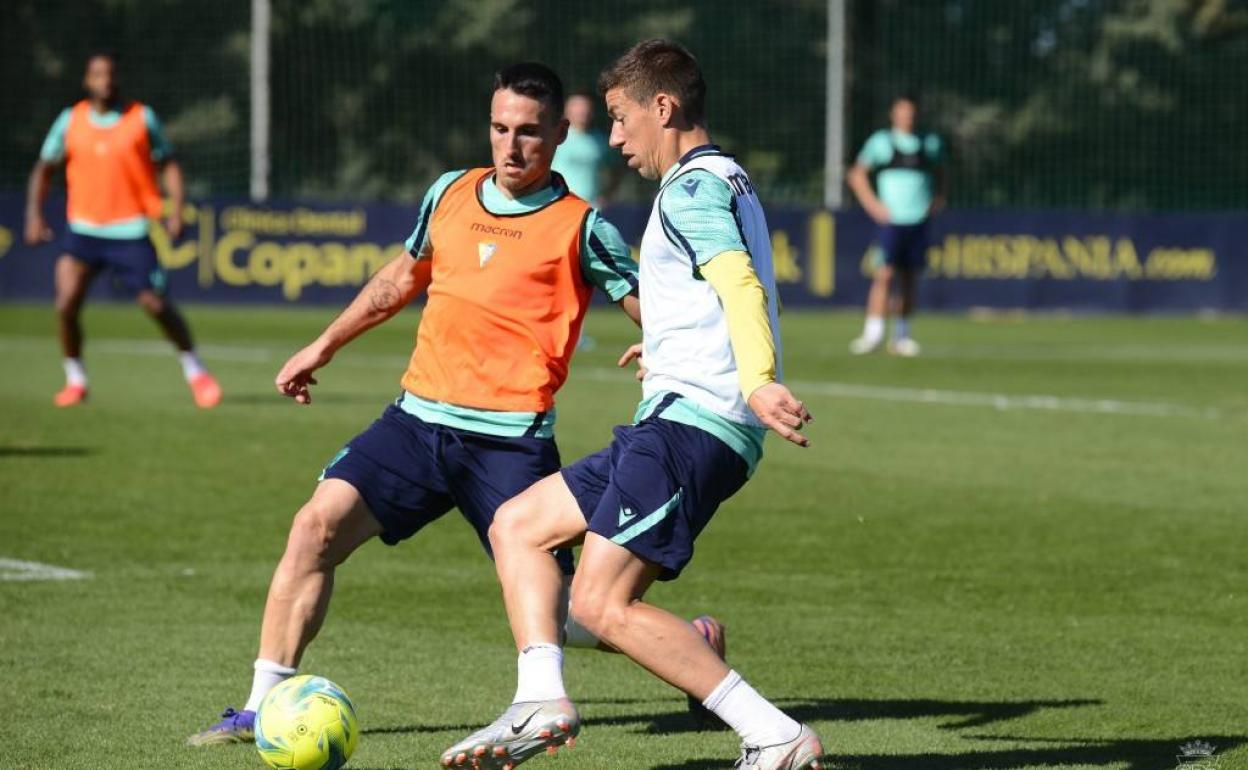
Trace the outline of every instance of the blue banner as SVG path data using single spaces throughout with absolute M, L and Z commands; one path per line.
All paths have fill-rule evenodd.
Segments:
M 962 310 L 976 307 L 1118 312 L 1248 311 L 1248 216 L 1236 214 L 1128 215 L 1012 211 L 954 211 L 933 221 L 920 302 L 925 309 Z M 374 270 L 401 251 L 415 219 L 414 205 L 281 202 L 257 205 L 244 200 L 213 198 L 186 206 L 186 233 L 174 244 L 159 225 L 151 235 L 175 298 L 194 302 L 347 303 Z M 785 306 L 862 306 L 869 284 L 876 227 L 859 211 L 833 213 L 817 209 L 776 206 L 768 210 L 779 291 Z M 22 243 L 23 200 L 19 194 L 0 194 L 0 300 L 51 299 L 52 267 L 61 250 L 56 242 L 29 248 Z M 613 206 L 604 213 L 632 244 L 638 243 L 649 212 L 645 206 Z M 63 202 L 48 203 L 49 223 L 60 233 L 64 228 Z M 96 297 L 114 293 L 104 278 L 94 290 Z

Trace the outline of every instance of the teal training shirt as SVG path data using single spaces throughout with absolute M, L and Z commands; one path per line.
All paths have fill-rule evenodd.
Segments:
M 609 157 L 609 148 L 606 137 L 600 133 L 570 128 L 564 142 L 557 147 L 552 166 L 553 170 L 563 176 L 572 192 L 593 205 L 601 193 L 600 174 Z
M 727 182 L 709 171 L 698 169 L 685 173 L 674 185 L 663 187 L 659 200 L 660 213 L 665 226 L 673 231 L 668 237 L 675 236 L 693 252 L 696 265 L 701 266 L 719 254 L 729 251 L 749 252 L 732 210 L 734 194 Z M 679 167 L 675 166 L 664 175 L 661 184 L 665 185 Z
M 909 154 L 921 151 L 931 165 L 937 165 L 943 161 L 943 142 L 937 134 L 918 135 L 890 130 L 876 131 L 867 141 L 858 156 L 857 163 L 878 172 L 876 180 L 877 195 L 888 210 L 892 224 L 906 225 L 919 223 L 927 217 L 934 195 L 934 187 L 931 173 L 921 169 L 887 168 L 896 150 Z
M 615 303 L 637 290 L 637 266 L 629 248 L 616 228 L 595 210 L 591 210 L 584 229 L 581 256 L 582 275 Z M 398 403 L 400 407 L 426 421 L 486 434 L 507 437 L 534 435 L 540 438 L 552 438 L 555 424 L 555 409 L 543 415 L 535 434 L 531 430 L 539 418 L 535 412 L 498 412 L 430 401 L 407 393 Z M 508 198 L 496 186 L 492 177 L 482 187 L 482 202 L 487 210 L 498 215 L 524 214 L 541 208 L 565 192 L 564 182 L 557 175 L 551 186 L 517 199 Z M 428 225 L 443 193 L 466 172 L 459 170 L 446 173 L 437 179 L 424 196 L 414 228 L 405 245 L 411 255 L 417 259 L 427 255 L 430 248 Z

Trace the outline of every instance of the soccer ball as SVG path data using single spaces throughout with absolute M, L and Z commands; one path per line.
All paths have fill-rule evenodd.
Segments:
M 355 750 L 358 743 L 357 717 L 352 703 L 344 691 L 332 682 L 322 677 L 304 675 L 290 678 L 273 689 L 263 701 L 257 713 L 255 727 L 255 744 L 261 757 L 269 767 L 275 770 L 337 770 L 343 766 Z

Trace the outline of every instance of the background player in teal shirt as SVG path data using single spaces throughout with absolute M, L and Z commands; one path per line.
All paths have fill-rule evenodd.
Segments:
M 594 110 L 592 98 L 585 94 L 577 93 L 570 96 L 565 103 L 565 117 L 569 123 L 567 136 L 557 149 L 552 166 L 553 170 L 563 176 L 572 192 L 597 208 L 601 208 L 619 181 L 619 174 L 611 172 L 609 148 L 605 134 L 592 128 Z M 605 189 L 603 183 L 604 174 L 608 177 Z
M 928 222 L 944 205 L 943 143 L 937 134 L 916 131 L 917 101 L 913 96 L 903 95 L 893 101 L 890 111 L 891 129 L 877 131 L 867 140 L 848 176 L 848 182 L 861 205 L 879 226 L 875 266 L 863 333 L 850 344 L 854 354 L 872 353 L 883 341 L 886 314 L 895 288 L 899 296 L 895 306 L 895 322 L 888 348 L 894 355 L 913 356 L 919 354 L 919 345 L 910 337 L 909 318 L 913 310 L 916 281 L 924 266 L 928 240 Z M 876 175 L 874 189 L 869 178 L 872 172 Z

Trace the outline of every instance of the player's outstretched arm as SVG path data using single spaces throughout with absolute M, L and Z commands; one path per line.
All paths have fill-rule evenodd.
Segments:
M 631 362 L 637 360 L 637 369 L 635 376 L 638 381 L 643 381 L 648 371 L 644 363 L 643 357 L 643 347 L 642 343 L 634 343 L 625 351 L 617 362 L 617 366 L 624 368 Z
M 335 319 L 317 339 L 290 358 L 278 373 L 274 383 L 278 392 L 303 404 L 311 403 L 310 386 L 318 383 L 313 374 L 329 363 L 338 350 L 367 330 L 389 319 L 426 289 L 431 280 L 432 264 L 430 259 L 414 259 L 405 251 L 385 265 L 373 276 L 347 308 Z
M 799 431 L 806 423 L 813 422 L 813 418 L 802 401 L 798 400 L 784 384 L 773 381 L 754 390 L 749 396 L 747 401 L 751 409 L 762 422 L 785 439 L 802 447 L 810 447 L 810 440 Z
M 635 294 L 629 294 L 621 298 L 617 304 L 626 315 L 631 320 L 640 328 L 642 324 L 639 297 Z
M 170 211 L 165 223 L 170 240 L 175 243 L 181 238 L 184 227 L 182 214 L 185 202 L 185 189 L 183 173 L 180 165 L 175 159 L 167 159 L 161 163 L 161 173 L 163 185 L 170 200 Z
M 869 180 L 869 168 L 861 163 L 856 163 L 850 169 L 846 177 L 848 185 L 863 208 L 872 219 L 879 224 L 887 224 L 889 217 L 888 211 L 873 189 Z
M 53 234 L 43 217 L 43 209 L 55 164 L 41 159 L 34 164 L 28 182 L 24 234 L 24 240 L 29 246 L 52 240 Z
M 787 387 L 776 381 L 776 358 L 774 338 L 767 309 L 766 292 L 753 269 L 749 255 L 742 251 L 728 251 L 717 255 L 700 267 L 701 273 L 716 292 L 723 305 L 731 344 L 737 367 L 741 391 L 751 409 L 763 424 L 787 440 L 805 448 L 810 445 L 809 439 L 799 432 L 803 425 L 813 419 L 803 403 L 794 397 Z

